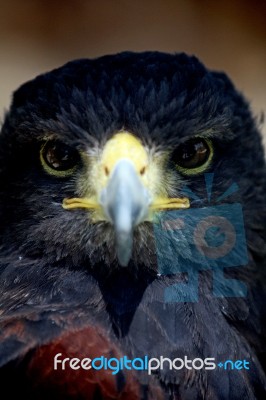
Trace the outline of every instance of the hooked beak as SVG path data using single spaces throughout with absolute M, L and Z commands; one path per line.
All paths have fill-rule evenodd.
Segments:
M 136 226 L 147 218 L 151 199 L 147 189 L 142 184 L 139 177 L 136 173 L 134 166 L 131 162 L 125 159 L 121 159 L 116 165 L 108 183 L 106 188 L 104 188 L 101 194 L 100 202 L 107 216 L 114 226 L 116 235 L 117 255 L 120 264 L 123 266 L 127 265 L 131 257 L 133 241 L 133 231 Z
M 101 169 L 106 172 L 103 179 L 103 172 L 99 178 L 101 182 L 98 192 L 98 199 L 90 197 L 80 198 L 64 199 L 63 204 L 63 208 L 68 209 L 81 208 L 101 210 L 103 217 L 99 217 L 98 220 L 107 220 L 113 225 L 116 239 L 116 249 L 118 261 L 121 266 L 127 266 L 132 254 L 134 228 L 142 222 L 151 220 L 151 212 L 157 210 L 166 209 L 189 208 L 189 200 L 186 198 L 171 198 L 159 197 L 153 198 L 152 194 L 148 188 L 148 181 L 143 178 L 141 171 L 145 171 L 148 164 L 147 154 L 139 140 L 129 133 L 119 133 L 109 140 L 106 144 L 103 152 Z

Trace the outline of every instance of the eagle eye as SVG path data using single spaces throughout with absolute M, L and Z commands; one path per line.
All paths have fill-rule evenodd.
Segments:
M 210 140 L 199 137 L 195 137 L 182 143 L 176 148 L 172 154 L 172 159 L 176 165 L 177 169 L 182 173 L 188 175 L 197 174 L 203 172 L 209 165 L 213 156 L 213 149 L 212 144 Z
M 50 173 L 49 174 L 61 177 L 65 177 L 71 175 L 74 171 L 79 161 L 80 157 L 78 151 L 63 143 L 58 141 L 47 141 L 42 147 L 40 153 L 40 157 L 42 165 L 46 172 Z

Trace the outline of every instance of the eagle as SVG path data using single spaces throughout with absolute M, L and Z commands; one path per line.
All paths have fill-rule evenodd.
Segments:
M 132 400 L 247 400 L 265 399 L 266 393 L 266 310 L 266 170 L 260 123 L 254 115 L 246 98 L 223 72 L 209 70 L 197 57 L 183 53 L 127 52 L 75 60 L 24 83 L 14 92 L 9 110 L 5 113 L 0 136 L 0 374 L 1 390 L 11 398 L 22 396 L 27 399 Z

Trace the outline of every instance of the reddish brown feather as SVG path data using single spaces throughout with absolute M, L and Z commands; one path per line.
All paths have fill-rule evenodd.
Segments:
M 117 383 L 118 375 L 113 375 L 111 370 L 86 370 L 82 369 L 74 370 L 67 364 L 65 370 L 61 370 L 61 366 L 56 370 L 54 370 L 54 356 L 58 353 L 62 353 L 61 359 L 67 357 L 71 358 L 76 357 L 80 359 L 87 357 L 91 359 L 102 356 L 109 358 L 114 357 L 119 358 L 125 355 L 120 352 L 115 344 L 97 327 L 88 327 L 81 329 L 66 333 L 50 344 L 44 345 L 35 350 L 34 354 L 29 363 L 27 373 L 33 390 L 57 393 L 60 397 L 65 398 L 69 397 L 89 400 L 96 399 L 98 394 L 100 399 L 109 400 L 115 399 L 124 400 L 137 400 L 141 399 L 141 390 L 136 376 L 132 371 L 126 370 L 122 371 L 124 385 L 119 389 Z M 150 392 L 158 392 L 155 397 L 149 397 L 158 399 L 162 398 L 160 389 L 155 384 L 155 388 Z

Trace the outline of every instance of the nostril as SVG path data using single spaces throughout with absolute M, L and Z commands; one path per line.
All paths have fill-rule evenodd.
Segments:
M 146 167 L 145 166 L 141 168 L 140 171 L 140 175 L 144 175 L 146 171 Z
M 105 175 L 108 176 L 109 176 L 109 172 L 110 173 L 108 168 L 106 165 L 104 168 Z

